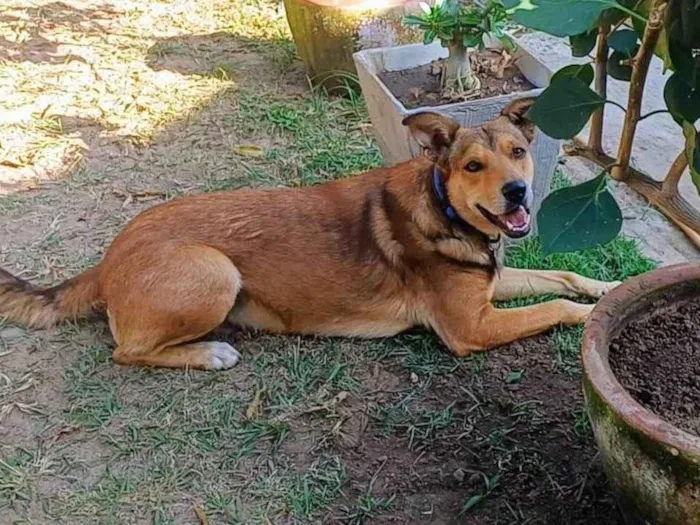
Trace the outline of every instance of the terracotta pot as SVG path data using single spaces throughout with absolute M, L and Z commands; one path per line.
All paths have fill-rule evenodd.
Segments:
M 686 298 L 700 296 L 700 263 L 689 263 L 662 268 L 631 279 L 610 293 L 597 304 L 585 326 L 582 352 L 584 393 L 597 444 L 601 451 L 602 463 L 611 484 L 619 495 L 621 506 L 631 524 L 700 525 L 700 437 L 679 429 L 642 406 L 621 386 L 611 371 L 608 360 L 609 343 L 628 323 L 654 308 Z
M 332 88 L 343 83 L 342 77 L 343 73 L 356 74 L 352 57 L 353 53 L 360 50 L 378 47 L 387 47 L 419 41 L 420 35 L 417 30 L 406 28 L 402 22 L 404 14 L 417 12 L 418 0 L 284 0 L 286 16 L 299 54 L 310 70 L 312 81 Z

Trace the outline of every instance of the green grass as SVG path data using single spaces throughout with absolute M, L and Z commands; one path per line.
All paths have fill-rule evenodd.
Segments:
M 306 185 L 326 181 L 339 176 L 346 176 L 380 166 L 382 159 L 378 149 L 369 135 L 357 132 L 366 118 L 364 106 L 353 100 L 340 97 L 330 98 L 318 92 L 312 92 L 303 98 L 300 104 L 299 99 L 289 100 L 255 94 L 242 94 L 240 101 L 240 114 L 250 131 L 259 132 L 263 122 L 263 132 L 288 140 L 266 152 L 266 160 L 281 163 L 285 183 L 293 185 Z

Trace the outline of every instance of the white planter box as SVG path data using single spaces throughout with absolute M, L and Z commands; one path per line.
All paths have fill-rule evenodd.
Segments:
M 527 79 L 538 88 L 528 91 L 515 93 L 484 99 L 462 102 L 439 106 L 426 106 L 409 110 L 391 93 L 378 76 L 381 72 L 403 70 L 417 67 L 447 56 L 447 50 L 437 42 L 430 45 L 413 44 L 389 48 L 370 49 L 357 52 L 353 55 L 360 83 L 376 138 L 387 165 L 391 165 L 412 159 L 421 154 L 420 148 L 410 135 L 407 128 L 400 123 L 407 114 L 428 111 L 433 111 L 450 116 L 464 127 L 477 126 L 498 116 L 502 108 L 514 99 L 539 95 L 548 84 L 553 73 L 537 59 L 516 39 L 518 46 L 515 56 L 515 64 Z M 542 201 L 548 192 L 559 155 L 561 141 L 550 138 L 538 129 L 531 149 L 535 162 L 534 197 L 533 212 L 535 216 Z

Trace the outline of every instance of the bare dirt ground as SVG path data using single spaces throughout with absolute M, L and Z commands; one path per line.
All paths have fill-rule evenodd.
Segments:
M 243 364 L 223 374 L 120 368 L 111 362 L 111 340 L 105 322 L 67 324 L 52 331 L 30 331 L 0 322 L 0 523 L 523 523 L 618 523 L 619 516 L 600 469 L 580 394 L 577 354 L 580 330 L 562 330 L 464 361 L 451 359 L 432 336 L 420 332 L 382 341 L 281 337 L 239 332 L 228 335 L 245 357 Z M 361 99 L 350 90 L 344 100 L 311 91 L 277 3 L 270 0 L 135 0 L 50 2 L 9 0 L 0 11 L 0 266 L 38 284 L 56 283 L 94 264 L 116 231 L 143 208 L 183 194 L 248 186 L 312 184 L 381 165 Z M 513 264 L 570 268 L 598 278 L 620 278 L 651 268 L 627 240 L 584 254 L 542 259 L 536 239 L 525 243 L 510 256 Z

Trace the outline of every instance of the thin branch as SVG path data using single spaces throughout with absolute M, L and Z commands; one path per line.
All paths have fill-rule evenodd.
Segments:
M 626 108 L 622 105 L 613 100 L 606 100 L 605 102 L 613 105 L 619 108 L 624 112 L 627 113 L 628 109 Z
M 629 92 L 628 104 L 618 150 L 617 157 L 620 166 L 612 171 L 611 175 L 614 179 L 623 181 L 627 178 L 635 132 L 640 116 L 643 93 L 651 59 L 662 29 L 664 17 L 667 6 L 667 0 L 654 0 L 652 8 L 645 29 L 641 45 L 633 61 Z
M 603 99 L 607 98 L 607 61 L 609 50 L 607 39 L 610 27 L 606 25 L 600 25 L 597 40 L 597 47 L 595 61 L 595 90 Z M 588 142 L 589 147 L 599 152 L 603 152 L 602 142 L 602 138 L 604 126 L 604 107 L 600 107 L 592 116 Z
M 666 113 L 671 113 L 666 109 L 661 109 L 659 110 L 655 110 L 641 116 L 638 120 L 638 122 L 640 122 L 647 118 L 657 114 Z
M 685 150 L 682 150 L 679 154 L 670 168 L 666 177 L 663 182 L 662 188 L 664 193 L 671 194 L 678 194 L 678 184 L 685 170 L 688 166 L 688 161 Z

